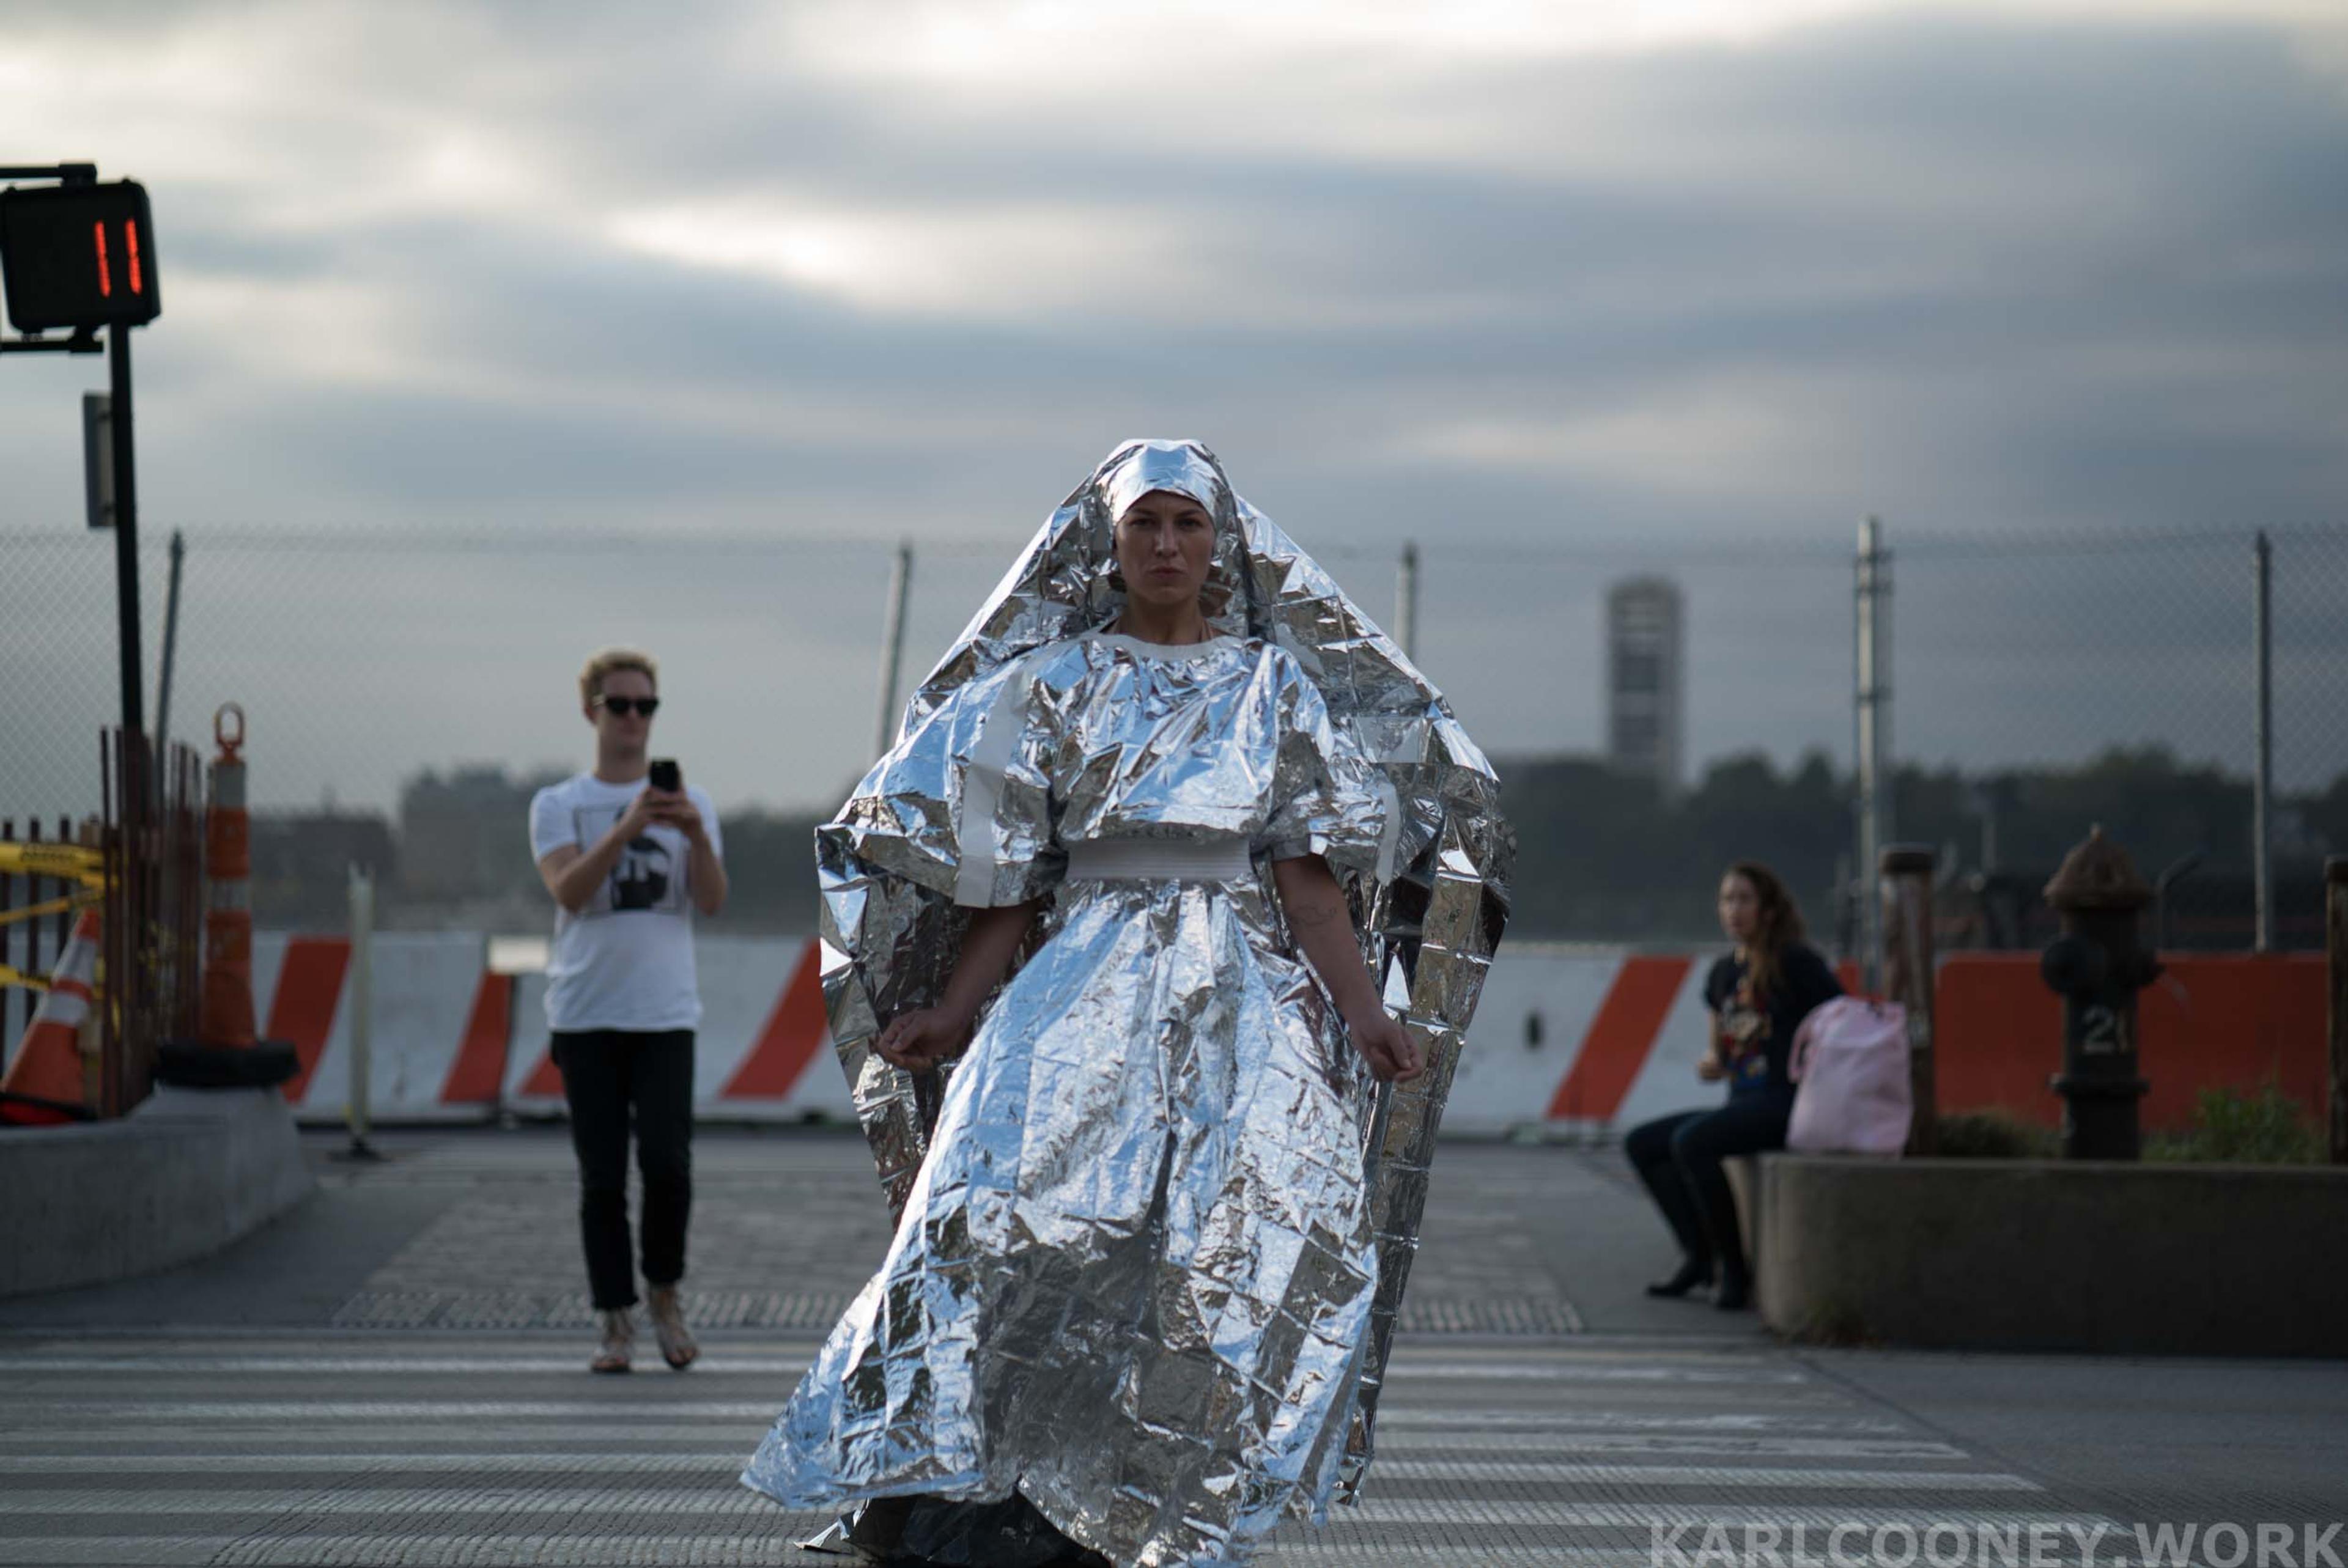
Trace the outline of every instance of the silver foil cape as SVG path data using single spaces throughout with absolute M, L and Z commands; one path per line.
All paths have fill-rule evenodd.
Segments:
M 1490 767 L 1426 679 L 1277 527 L 1234 494 L 1213 455 L 1193 442 L 1124 444 L 1056 510 L 911 702 L 898 741 L 817 838 L 829 1022 L 899 1228 L 885 1265 L 836 1330 L 743 1479 L 795 1507 L 915 1495 L 980 1501 L 1021 1494 L 1067 1535 L 1125 1563 L 1238 1563 L 1284 1512 L 1320 1519 L 1333 1492 L 1351 1500 L 1371 1456 L 1376 1397 L 1417 1234 L 1441 1105 L 1505 916 L 1511 843 Z M 1346 888 L 1373 973 L 1429 1066 L 1408 1085 L 1372 1083 L 1283 929 L 1267 864 L 1303 852 L 1323 855 Z M 1122 607 L 1111 526 L 1148 489 L 1189 494 L 1214 513 L 1217 538 L 1206 602 L 1217 638 L 1195 648 L 1163 650 L 1098 631 Z M 881 1021 L 936 999 L 972 907 L 1042 898 L 1049 907 L 958 1070 L 910 1076 L 868 1050 Z

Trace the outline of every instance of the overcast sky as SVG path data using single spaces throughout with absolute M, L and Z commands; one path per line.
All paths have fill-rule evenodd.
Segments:
M 641 636 L 670 658 L 664 738 L 723 802 L 820 803 L 865 761 L 886 550 L 901 535 L 944 547 L 923 554 L 909 662 L 934 657 L 1019 539 L 1117 438 L 1191 434 L 1215 445 L 1239 484 L 1385 615 L 1402 540 L 1427 551 L 1422 660 L 1492 750 L 1587 749 L 1600 739 L 1595 603 L 1612 576 L 1660 564 L 1690 590 L 1693 750 L 1849 748 L 1848 540 L 1860 514 L 1882 513 L 1895 539 L 1984 531 L 2018 538 L 2348 522 L 2348 8 L 2337 0 L 1286 4 L 268 5 L 11 4 L 0 53 L 0 162 L 90 158 L 152 191 L 166 313 L 138 340 L 144 527 L 186 530 L 191 567 L 178 719 L 234 694 L 257 710 L 263 800 L 385 801 L 415 766 L 578 760 L 584 736 L 564 687 L 588 646 Z M 2240 755 L 2249 568 L 2238 550 L 2091 556 L 1901 569 L 1901 742 L 1928 761 L 2004 762 L 2164 736 L 2194 753 Z M 20 738 L 0 788 L 65 794 L 112 694 L 104 541 L 81 539 L 76 393 L 104 382 L 96 360 L 0 362 L 0 718 Z M 2348 765 L 2348 548 L 2307 545 L 2286 637 L 2285 770 L 2308 780 Z M 236 540 L 274 531 L 520 538 L 511 548 L 257 552 Z M 70 757 L 32 784 L 31 749 Z

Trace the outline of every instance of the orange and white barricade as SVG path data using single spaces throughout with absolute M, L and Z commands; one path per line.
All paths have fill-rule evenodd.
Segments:
M 497 1114 L 510 1030 L 514 978 L 488 972 L 485 938 L 479 933 L 377 932 L 370 944 L 373 975 L 368 1083 L 372 1118 L 381 1122 L 488 1121 Z M 269 998 L 264 1033 L 291 1046 L 299 1066 L 283 1088 L 299 1121 L 340 1124 L 351 1097 L 352 945 L 347 938 L 263 933 L 255 941 L 252 958 L 257 995 Z
M 78 915 L 68 939 L 0 1085 L 0 1123 L 53 1124 L 86 1119 L 90 1114 L 87 1099 L 84 1040 L 95 1040 L 88 1029 L 95 1001 L 99 927 L 98 912 L 86 909 Z
M 855 1108 L 833 1054 L 820 988 L 820 943 L 809 938 L 705 936 L 695 946 L 704 1016 L 696 1033 L 695 1102 L 696 1115 L 714 1121 L 795 1122 L 821 1116 L 850 1122 Z M 551 1054 L 543 975 L 524 975 L 516 988 L 514 1048 L 510 1058 L 505 1098 L 508 1108 L 522 1114 L 552 1114 L 562 1108 L 561 1081 Z

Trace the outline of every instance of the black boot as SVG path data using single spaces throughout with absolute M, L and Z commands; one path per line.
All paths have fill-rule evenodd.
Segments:
M 1653 1297 L 1673 1298 L 1684 1296 L 1697 1286 L 1710 1284 L 1713 1278 L 1713 1268 L 1709 1260 L 1687 1255 L 1674 1274 L 1665 1278 L 1651 1281 L 1645 1287 L 1645 1294 Z
M 1718 1309 L 1725 1311 L 1744 1310 L 1751 1305 L 1751 1279 L 1749 1271 L 1742 1267 L 1725 1269 L 1714 1297 L 1714 1304 Z

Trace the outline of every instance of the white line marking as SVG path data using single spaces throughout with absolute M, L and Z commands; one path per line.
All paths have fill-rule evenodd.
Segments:
M 1433 1379 L 1486 1379 L 1717 1385 L 1800 1386 L 1826 1390 L 1805 1372 L 1763 1368 L 1725 1368 L 1629 1366 L 1592 1366 L 1541 1362 L 1422 1361 L 1403 1359 L 1388 1365 L 1386 1381 Z
M 401 1473 L 473 1471 L 485 1478 L 506 1474 L 592 1472 L 610 1476 L 616 1484 L 648 1476 L 696 1476 L 730 1485 L 748 1457 L 746 1447 L 729 1447 L 655 1454 L 600 1452 L 461 1453 L 448 1451 L 359 1454 L 302 1452 L 115 1456 L 27 1455 L 9 1459 L 12 1474 L 101 1477 L 202 1474 L 242 1475 L 257 1481 L 273 1472 L 339 1475 L 352 1484 Z M 1921 1491 L 2036 1491 L 2042 1489 L 2024 1477 L 1999 1472 L 1852 1471 L 1666 1465 L 1643 1466 L 1505 1458 L 1421 1460 L 1382 1456 L 1371 1468 L 1372 1481 L 1539 1481 L 1568 1486 L 1629 1485 Z
M 780 1511 L 766 1497 L 741 1488 L 687 1492 L 667 1488 L 619 1486 L 542 1491 L 443 1487 L 400 1490 L 345 1489 L 320 1496 L 313 1489 L 151 1491 L 122 1495 L 77 1491 L 21 1490 L 0 1495 L 0 1515 L 201 1516 L 223 1514 L 370 1515 L 390 1520 L 402 1516 L 483 1515 L 671 1517 L 773 1517 Z M 1364 1525 L 1449 1525 L 1644 1528 L 1653 1525 L 1771 1523 L 1830 1528 L 1837 1523 L 1914 1525 L 1925 1513 L 1918 1509 L 1862 1506 L 1831 1510 L 1750 1503 L 1658 1503 L 1622 1501 L 1550 1501 L 1372 1498 L 1344 1515 Z M 2096 1516 L 2058 1510 L 1973 1510 L 1958 1512 L 1930 1511 L 1931 1521 L 1965 1526 L 2088 1523 Z
M 117 1373 L 133 1377 L 196 1373 L 350 1375 L 354 1374 L 586 1375 L 587 1356 L 583 1355 L 447 1356 L 162 1356 L 148 1358 L 101 1358 L 80 1356 L 0 1358 L 0 1372 L 77 1374 Z M 750 1375 L 798 1378 L 810 1364 L 807 1357 L 707 1354 L 695 1363 L 693 1376 Z

